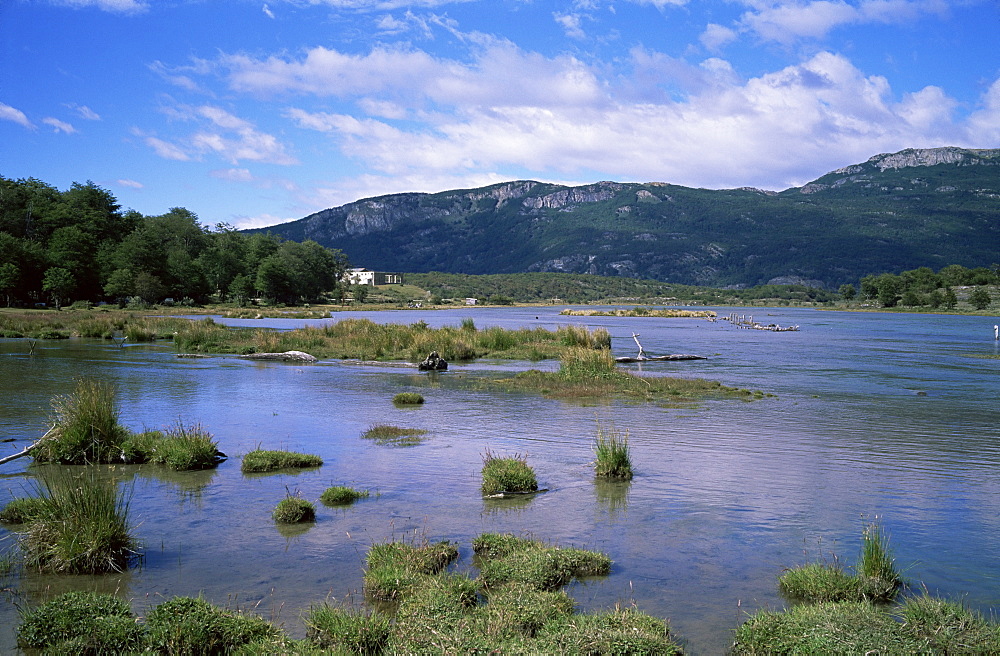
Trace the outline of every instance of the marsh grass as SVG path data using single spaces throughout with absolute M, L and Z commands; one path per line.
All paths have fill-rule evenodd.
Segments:
M 361 498 L 366 498 L 370 495 L 368 490 L 357 490 L 353 488 L 345 486 L 333 486 L 326 489 L 320 497 L 320 501 L 327 506 L 339 506 L 348 505 Z
M 419 405 L 424 403 L 425 399 L 421 394 L 413 392 L 403 392 L 395 395 L 392 402 L 397 405 Z
M 484 496 L 506 493 L 532 492 L 538 489 L 536 476 L 533 470 L 527 463 L 527 456 L 516 455 L 507 457 L 500 457 L 487 450 L 482 457 L 483 461 L 481 491 Z
M 304 499 L 297 493 L 288 493 L 285 498 L 280 501 L 275 508 L 272 514 L 274 521 L 280 524 L 295 524 L 315 521 L 316 517 L 315 508 L 314 504 Z
M 65 593 L 33 609 L 21 611 L 21 622 L 16 633 L 17 645 L 23 649 L 37 649 L 45 653 L 112 654 L 141 652 L 144 645 L 145 635 L 142 626 L 138 624 L 127 602 L 112 595 L 81 591 L 74 591 Z
M 194 471 L 214 468 L 227 457 L 220 450 L 212 435 L 199 424 L 186 426 L 179 421 L 175 425 L 162 431 L 149 431 L 130 435 L 122 445 L 122 459 L 130 463 L 142 463 L 146 462 L 163 465 L 174 471 Z
M 970 610 L 961 604 L 929 596 L 926 593 L 906 600 L 897 615 L 906 631 L 925 641 L 927 645 L 926 651 L 944 654 L 971 653 L 992 654 L 1000 653 L 1000 626 L 987 620 L 979 613 Z
M 605 428 L 598 424 L 594 447 L 596 459 L 595 464 L 595 475 L 602 478 L 629 480 L 633 478 L 633 473 L 627 429 L 623 434 L 613 426 Z
M 96 574 L 124 571 L 139 558 L 138 543 L 131 531 L 129 508 L 132 492 L 131 486 L 121 489 L 114 480 L 93 470 L 77 473 L 55 470 L 41 476 L 37 497 L 41 500 L 21 539 L 26 566 L 45 572 L 73 574 Z
M 120 462 L 123 442 L 128 438 L 129 431 L 119 423 L 120 411 L 117 404 L 114 387 L 107 383 L 89 379 L 82 379 L 77 381 L 72 393 L 55 397 L 52 402 L 54 414 L 54 428 L 50 435 L 32 454 L 36 462 L 56 462 L 64 464 L 76 464 Z
M 618 605 L 613 610 L 597 613 L 563 615 L 543 625 L 537 636 L 536 642 L 539 653 L 580 654 L 652 654 L 668 656 L 684 653 L 682 649 L 673 639 L 667 622 L 639 611 L 635 608 Z
M 493 381 L 490 385 L 509 390 L 533 391 L 554 398 L 596 398 L 619 397 L 672 404 L 683 404 L 707 397 L 723 396 L 749 400 L 764 397 L 762 393 L 728 387 L 713 381 L 655 376 L 645 377 L 635 375 L 620 369 L 609 351 L 576 346 L 565 348 L 560 358 L 560 369 L 554 372 L 544 372 L 537 370 L 522 372 L 511 378 Z
M 22 525 L 30 522 L 44 507 L 46 502 L 43 498 L 35 496 L 28 496 L 13 499 L 4 506 L 0 511 L 0 523 L 15 525 Z
M 386 647 L 391 634 L 392 624 L 389 616 L 376 612 L 366 612 L 346 607 L 334 607 L 327 603 L 311 609 L 304 620 L 307 631 L 307 638 L 313 646 L 324 649 L 330 649 L 340 652 L 370 656 L 383 653 Z
M 853 574 L 848 574 L 838 562 L 829 563 L 813 563 L 786 571 L 779 579 L 779 589 L 788 596 L 797 599 L 814 602 L 864 601 L 873 602 L 887 602 L 893 600 L 902 584 L 902 577 L 896 568 L 888 546 L 888 539 L 877 521 L 866 525 L 863 531 L 861 552 Z
M 397 427 L 389 424 L 377 423 L 369 427 L 361 436 L 364 439 L 373 440 L 377 445 L 402 447 L 419 445 L 429 431 L 422 429 Z
M 277 639 L 283 636 L 281 631 L 257 615 L 220 608 L 201 598 L 185 597 L 175 597 L 158 605 L 148 614 L 146 621 L 148 650 L 154 653 L 165 654 L 206 655 L 235 653 L 240 646 Z
M 561 548 L 548 545 L 541 541 L 505 534 L 486 533 L 479 536 L 472 543 L 480 569 L 479 581 L 488 590 L 511 584 L 540 591 L 553 591 L 559 589 L 575 578 L 607 575 L 610 571 L 611 559 L 603 553 L 573 548 Z
M 367 565 L 364 575 L 364 589 L 366 594 L 373 599 L 385 601 L 397 600 L 410 593 L 416 587 L 424 583 L 427 577 L 436 574 L 458 557 L 458 547 L 447 541 L 431 543 L 424 538 L 415 537 L 411 540 L 390 541 L 373 545 L 367 554 Z
M 241 471 L 245 473 L 263 473 L 289 469 L 313 468 L 322 466 L 323 460 L 319 456 L 279 450 L 267 450 L 257 449 L 242 456 Z

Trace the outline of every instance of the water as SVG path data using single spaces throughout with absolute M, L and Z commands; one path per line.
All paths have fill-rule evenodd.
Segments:
M 561 317 L 557 308 L 467 309 L 440 311 L 344 313 L 384 321 L 454 325 L 471 315 L 479 328 L 582 324 L 609 329 L 615 355 L 635 355 L 634 331 L 649 354 L 690 353 L 710 356 L 707 360 L 626 365 L 645 374 L 701 377 L 777 395 L 760 401 L 711 400 L 686 409 L 613 401 L 589 404 L 483 391 L 475 379 L 556 364 L 488 361 L 454 365 L 448 373 L 433 375 L 402 367 L 325 361 L 312 365 L 249 362 L 231 358 L 177 359 L 170 345 L 115 346 L 95 341 L 43 342 L 31 358 L 22 340 L 0 340 L 0 438 L 18 438 L 0 446 L 0 456 L 16 452 L 46 430 L 52 396 L 69 392 L 75 379 L 86 374 L 114 383 L 119 392 L 123 422 L 134 430 L 200 422 L 231 458 L 213 472 L 169 473 L 152 466 L 117 467 L 115 474 L 133 481 L 132 509 L 146 553 L 143 567 L 119 576 L 61 577 L 26 574 L 13 583 L 30 604 L 70 588 L 120 591 L 141 614 L 170 595 L 201 595 L 218 604 L 251 608 L 302 636 L 301 611 L 328 598 L 361 598 L 363 556 L 372 542 L 420 534 L 461 543 L 460 571 L 471 571 L 471 539 L 486 530 L 526 533 L 561 544 L 604 550 L 615 560 L 610 576 L 570 587 L 582 610 L 603 609 L 623 600 L 669 621 L 692 654 L 723 654 L 747 611 L 784 606 L 775 586 L 782 569 L 832 555 L 853 564 L 865 521 L 879 517 L 911 582 L 990 614 L 1000 605 L 1000 445 L 999 360 L 978 358 L 999 353 L 991 331 L 996 318 L 829 312 L 803 309 L 741 309 L 759 322 L 802 326 L 799 332 L 770 333 L 693 319 Z M 481 500 L 478 490 L 482 453 L 526 453 L 548 493 L 515 500 Z M 317 505 L 318 521 L 309 527 L 277 528 L 269 514 L 288 491 L 316 501 L 325 488 L 336 483 L 371 489 L 374 495 L 343 510 Z M 594 483 L 591 446 L 598 421 L 629 431 L 637 477 L 627 484 Z M 238 456 L 261 445 L 322 455 L 324 467 L 297 474 L 242 476 Z M 429 430 L 426 442 L 410 449 L 376 446 L 358 436 L 378 422 Z M 33 470 L 24 459 L 0 466 L 4 498 L 30 487 Z M 14 650 L 15 607 L 0 603 L 0 652 Z M 390 399 L 400 391 L 419 391 L 428 401 L 421 407 L 395 408 Z M 231 321 L 293 328 L 316 321 Z

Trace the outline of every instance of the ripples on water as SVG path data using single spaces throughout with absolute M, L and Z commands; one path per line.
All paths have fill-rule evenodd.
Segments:
M 120 349 L 93 341 L 43 343 L 30 359 L 19 340 L 0 340 L 0 436 L 22 440 L 0 446 L 0 455 L 14 452 L 45 430 L 52 396 L 70 391 L 74 379 L 85 374 L 114 382 L 119 391 L 123 423 L 134 429 L 200 422 L 231 457 L 217 471 L 171 474 L 149 467 L 120 468 L 135 480 L 133 506 L 147 554 L 143 568 L 118 577 L 71 578 L 25 575 L 18 584 L 33 604 L 70 585 L 124 591 L 140 612 L 170 595 L 202 593 L 217 604 L 260 604 L 256 610 L 301 635 L 299 612 L 329 596 L 359 596 L 364 555 L 371 542 L 418 533 L 462 543 L 461 571 L 471 567 L 470 539 L 484 531 L 526 532 L 558 543 L 605 550 L 616 561 L 611 576 L 571 587 L 584 610 L 633 600 L 645 611 L 668 618 L 693 653 L 722 653 L 746 611 L 782 605 L 775 583 L 783 568 L 834 555 L 853 564 L 865 520 L 881 516 L 899 561 L 913 580 L 989 613 L 1000 596 L 998 437 L 997 360 L 972 358 L 994 352 L 991 318 L 841 313 L 757 308 L 758 321 L 801 325 L 800 332 L 766 333 L 706 321 L 562 317 L 550 308 L 406 313 L 349 313 L 377 320 L 455 325 L 471 314 L 479 327 L 581 324 L 608 327 L 616 355 L 635 353 L 634 330 L 648 353 L 692 353 L 710 356 L 709 360 L 631 365 L 645 374 L 702 377 L 778 395 L 761 401 L 709 401 L 683 409 L 619 402 L 588 404 L 482 391 L 475 379 L 553 363 L 480 362 L 455 365 L 444 375 L 428 375 L 400 367 L 323 362 L 311 366 L 246 362 L 229 358 L 175 359 L 169 346 L 141 345 Z M 512 500 L 481 500 L 478 490 L 482 453 L 525 453 L 549 493 Z M 319 519 L 313 526 L 278 530 L 269 515 L 288 490 L 312 500 L 334 483 L 370 488 L 374 495 L 344 510 L 318 507 Z M 599 422 L 629 431 L 637 477 L 629 484 L 594 483 L 591 444 Z M 317 453 L 327 464 L 300 474 L 243 477 L 238 456 L 258 446 Z M 374 422 L 428 429 L 428 440 L 414 448 L 376 447 L 358 436 Z M 9 605 L 0 610 L 0 650 L 11 650 L 16 614 Z M 390 399 L 399 391 L 419 391 L 428 401 L 419 408 L 395 408 Z M 27 483 L 17 462 L 4 466 L 6 487 L 18 495 Z

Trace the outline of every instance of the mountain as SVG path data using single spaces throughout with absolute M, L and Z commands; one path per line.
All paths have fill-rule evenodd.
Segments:
M 577 187 L 522 181 L 431 194 L 405 193 L 366 199 L 316 213 L 296 221 L 263 229 L 297 241 L 309 239 L 345 251 L 353 265 L 398 272 L 507 273 L 545 271 L 623 276 L 698 285 L 745 286 L 767 283 L 800 283 L 833 287 L 871 273 L 894 272 L 928 266 L 936 270 L 947 265 L 988 266 L 1000 260 L 1000 150 L 949 148 L 907 150 L 874 156 L 869 161 L 833 171 L 802 187 L 775 193 L 751 188 L 707 190 L 660 183 L 599 182 Z

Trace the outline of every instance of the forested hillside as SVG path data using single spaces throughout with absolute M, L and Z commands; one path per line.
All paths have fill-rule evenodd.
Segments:
M 935 270 L 954 263 L 969 268 L 991 266 L 1000 256 L 1000 151 L 941 148 L 874 156 L 868 162 L 834 171 L 805 186 L 776 193 L 752 189 L 712 190 L 687 188 L 669 184 L 601 182 L 576 188 L 526 181 L 432 194 L 399 194 L 368 199 L 316 213 L 301 220 L 264 229 L 294 240 L 310 239 L 343 250 L 357 266 L 389 271 L 488 274 L 527 272 L 564 272 L 651 279 L 689 285 L 750 286 L 768 283 L 805 283 L 833 289 L 872 273 L 895 273 L 926 266 Z
M 193 212 L 177 207 L 160 216 L 145 216 L 135 211 L 122 211 L 114 195 L 90 182 L 62 191 L 35 179 L 11 180 L 0 177 L 0 296 L 6 305 L 61 304 L 77 300 L 138 304 L 159 303 L 170 297 L 177 302 L 201 303 L 210 299 L 243 301 L 256 295 L 286 303 L 317 299 L 336 289 L 348 262 L 342 254 L 313 242 L 297 243 L 266 234 L 245 235 L 224 224 L 212 230 L 204 229 Z

